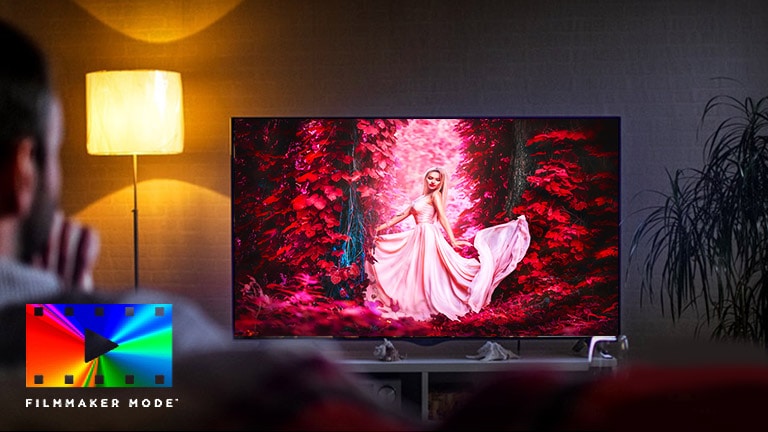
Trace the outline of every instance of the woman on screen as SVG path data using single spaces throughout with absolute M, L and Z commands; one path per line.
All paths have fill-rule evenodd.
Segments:
M 478 253 L 478 259 L 463 257 L 455 248 L 472 244 L 455 238 L 445 211 L 445 202 L 448 190 L 446 173 L 439 166 L 427 169 L 423 179 L 424 185 L 422 194 L 403 211 L 376 228 L 377 232 L 391 227 L 412 215 L 416 223 L 415 229 L 397 233 L 377 235 L 374 253 L 375 263 L 365 263 L 371 282 L 366 291 L 366 299 L 377 304 L 384 316 L 392 318 L 411 317 L 420 321 L 430 320 L 433 315 L 442 314 L 455 321 L 471 311 L 477 312 L 489 303 L 494 290 L 503 279 L 513 271 L 524 256 L 530 244 L 530 236 L 526 219 L 523 215 L 512 221 L 480 230 L 475 237 L 474 246 Z M 435 222 L 439 222 L 448 237 L 446 241 Z

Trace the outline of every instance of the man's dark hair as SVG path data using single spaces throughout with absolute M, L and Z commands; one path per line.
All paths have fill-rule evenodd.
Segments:
M 0 163 L 4 163 L 15 153 L 15 144 L 23 137 L 30 136 L 35 138 L 35 158 L 38 166 L 43 167 L 45 163 L 46 152 L 44 143 L 48 119 L 47 111 L 52 99 L 51 82 L 46 57 L 36 43 L 16 28 L 0 20 L 0 83 Z

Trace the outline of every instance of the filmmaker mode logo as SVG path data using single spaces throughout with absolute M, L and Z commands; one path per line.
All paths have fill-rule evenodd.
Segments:
M 172 387 L 172 304 L 26 304 L 26 387 Z

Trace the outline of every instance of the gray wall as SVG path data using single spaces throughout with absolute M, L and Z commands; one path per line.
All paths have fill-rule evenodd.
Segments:
M 91 70 L 127 68 L 163 68 L 181 71 L 184 80 L 187 128 L 186 151 L 180 156 L 140 158 L 141 198 L 141 253 L 142 283 L 194 297 L 225 325 L 230 324 L 229 121 L 231 116 L 309 115 L 348 116 L 469 116 L 608 115 L 621 117 L 622 254 L 624 263 L 634 220 L 632 213 L 650 201 L 632 198 L 643 189 L 664 188 L 665 169 L 699 165 L 702 153 L 697 124 L 707 99 L 720 94 L 759 97 L 768 94 L 768 10 L 762 1 L 565 0 L 509 1 L 303 1 L 295 0 L 230 2 L 235 8 L 193 34 L 163 43 L 151 43 L 118 30 L 81 7 L 93 2 L 58 0 L 22 2 L 0 1 L 0 16 L 30 32 L 51 55 L 67 111 L 68 127 L 63 158 L 65 168 L 64 208 L 103 230 L 104 250 L 96 280 L 104 289 L 122 289 L 132 284 L 129 191 L 131 179 L 130 159 L 89 156 L 85 152 L 84 75 Z M 642 305 L 635 271 L 627 281 L 622 273 L 622 327 L 637 355 L 652 354 L 655 344 L 669 336 L 692 337 L 691 320 L 674 325 L 648 302 Z M 216 1 L 168 1 L 163 12 L 152 8 L 137 15 L 148 22 L 162 22 L 163 14 L 183 14 L 182 27 L 197 23 Z M 141 34 L 152 36 L 131 7 L 112 7 L 109 13 Z M 169 188 L 172 198 L 158 198 L 153 188 Z

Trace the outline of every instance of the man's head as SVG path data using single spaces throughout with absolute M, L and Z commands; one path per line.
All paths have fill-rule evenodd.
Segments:
M 0 234 L 0 253 L 27 261 L 44 249 L 50 231 L 54 210 L 58 207 L 61 184 L 59 158 L 62 122 L 60 105 L 53 91 L 46 58 L 38 46 L 25 35 L 6 23 L 0 21 L 0 50 L 3 60 L 0 64 L 0 221 L 6 228 Z

